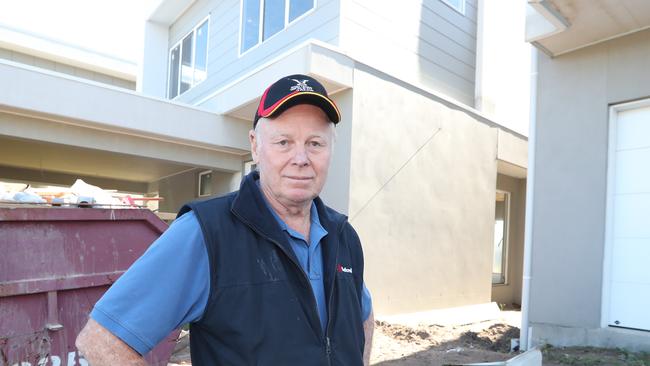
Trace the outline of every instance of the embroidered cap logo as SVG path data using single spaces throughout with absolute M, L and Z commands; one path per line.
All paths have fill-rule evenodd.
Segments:
M 308 80 L 302 80 L 302 81 L 295 79 L 290 79 L 297 83 L 297 85 L 292 86 L 289 91 L 313 91 L 312 87 L 307 85 Z

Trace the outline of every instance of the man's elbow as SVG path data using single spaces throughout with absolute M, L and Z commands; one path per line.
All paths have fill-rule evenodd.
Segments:
M 75 342 L 75 344 L 80 353 L 90 364 L 99 366 L 104 365 L 128 364 L 129 365 L 145 365 L 144 358 L 120 339 L 94 320 L 90 318 L 85 326 L 79 334 Z
M 92 328 L 91 322 L 95 322 L 91 319 L 90 319 L 78 335 L 75 341 L 75 345 L 78 351 L 82 356 L 85 355 L 89 347 L 89 343 L 91 342 L 91 338 L 89 335 L 91 326 Z

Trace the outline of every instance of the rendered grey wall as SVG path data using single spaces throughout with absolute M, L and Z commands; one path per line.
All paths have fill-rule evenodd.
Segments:
M 533 324 L 555 325 L 561 327 L 596 328 L 600 326 L 602 277 L 606 207 L 608 120 L 608 105 L 640 98 L 650 97 L 650 29 L 579 50 L 553 59 L 540 53 L 536 129 L 534 212 L 530 320 Z
M 506 284 L 500 285 L 493 285 L 492 290 L 492 301 L 508 305 L 515 304 L 521 305 L 521 295 L 522 277 L 525 211 L 526 187 L 525 179 L 519 179 L 504 175 L 498 173 L 497 178 L 497 189 L 510 193 L 510 212 L 508 232 L 508 252 Z
M 299 44 L 311 38 L 335 44 L 338 42 L 339 28 L 339 0 L 316 0 L 316 9 L 308 15 L 296 21 L 258 46 L 241 55 L 239 45 L 241 14 L 240 8 L 242 0 L 198 0 L 170 27 L 170 49 L 210 13 L 208 47 L 208 71 L 207 79 L 181 95 L 178 100 L 192 104 L 196 104 L 201 98 L 233 81 Z
M 497 129 L 480 122 L 465 112 L 452 108 L 369 70 L 356 68 L 354 78 L 354 108 L 350 165 L 350 220 L 361 238 L 366 260 L 366 281 L 371 292 L 376 313 L 383 315 L 490 302 L 492 250 L 496 181 Z
M 351 0 L 342 2 L 340 46 L 354 58 L 375 68 L 418 85 L 422 85 L 442 93 L 470 106 L 474 106 L 477 32 L 477 0 L 466 0 L 465 14 L 461 14 L 440 0 L 394 1 Z
M 93 81 L 124 88 L 126 89 L 135 90 L 135 82 L 77 67 L 72 66 L 38 57 L 15 51 L 0 48 L 0 59 L 4 59 L 20 63 L 66 74 Z

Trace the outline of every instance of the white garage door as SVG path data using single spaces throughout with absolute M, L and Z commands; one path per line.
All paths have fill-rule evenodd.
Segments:
M 607 256 L 609 263 L 609 308 L 608 325 L 645 330 L 650 330 L 650 103 L 638 104 L 632 109 L 613 111 L 611 123 L 609 197 L 608 215 L 609 219 L 608 248 Z

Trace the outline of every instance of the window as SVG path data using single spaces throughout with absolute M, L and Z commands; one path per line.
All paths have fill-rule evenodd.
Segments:
M 464 15 L 465 13 L 465 0 L 442 0 L 442 2 L 446 4 L 455 10 Z
M 207 59 L 208 31 L 209 19 L 206 19 L 184 37 L 170 50 L 169 65 L 168 98 L 172 99 L 188 90 L 205 79 L 207 74 Z
M 212 194 L 212 171 L 208 170 L 209 171 L 204 171 L 199 173 L 198 180 L 198 197 L 208 196 Z
M 285 28 L 300 17 L 315 7 L 315 0 L 242 0 L 241 46 L 239 51 L 242 53 L 273 36 Z
M 497 191 L 496 195 L 495 216 L 494 238 L 493 251 L 492 284 L 505 284 L 506 282 L 507 254 L 509 221 L 509 208 L 510 194 L 506 192 Z

